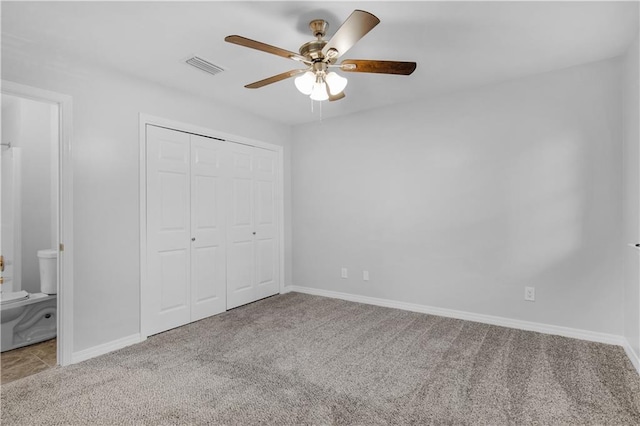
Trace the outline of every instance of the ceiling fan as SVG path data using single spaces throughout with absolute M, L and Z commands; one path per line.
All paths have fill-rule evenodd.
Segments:
M 317 101 L 334 101 L 346 97 L 343 91 L 347 84 L 347 79 L 329 69 L 335 68 L 345 72 L 356 72 L 407 75 L 412 74 L 416 67 L 416 62 L 345 59 L 340 64 L 336 64 L 337 60 L 380 22 L 379 18 L 368 12 L 360 10 L 355 10 L 338 29 L 330 40 L 324 39 L 328 25 L 327 21 L 320 19 L 312 20 L 309 24 L 312 34 L 317 38 L 302 45 L 297 53 L 266 44 L 237 35 L 231 35 L 224 38 L 227 42 L 255 49 L 297 61 L 307 65 L 307 68 L 288 71 L 244 86 L 251 89 L 258 88 L 296 76 L 295 84 L 299 91 Z

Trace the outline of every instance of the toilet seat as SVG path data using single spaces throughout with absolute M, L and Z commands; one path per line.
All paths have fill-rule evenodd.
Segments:
M 23 290 L 23 291 L 4 293 L 0 293 L 0 305 L 4 305 L 27 299 L 29 298 L 29 293 Z

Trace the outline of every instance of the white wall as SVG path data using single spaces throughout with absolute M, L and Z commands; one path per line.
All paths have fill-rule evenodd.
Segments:
M 8 145 L 20 139 L 21 125 L 21 111 L 19 98 L 2 95 L 1 125 L 2 143 L 7 145 L 2 146 L 2 164 L 1 195 L 3 200 L 0 204 L 2 221 L 1 238 L 0 244 L 5 263 L 5 269 L 3 273 L 4 281 L 2 285 L 2 292 L 10 292 L 22 290 L 22 253 L 20 237 L 21 230 L 20 217 L 21 205 L 4 201 L 13 196 L 13 192 L 19 192 L 20 177 L 16 175 L 19 168 L 20 156 L 17 150 L 8 151 Z
M 404 104 L 294 128 L 292 137 L 293 261 L 293 281 L 296 285 L 620 335 L 623 330 L 623 292 L 621 266 L 621 159 L 619 60 L 591 64 L 408 104 Z M 524 302 L 524 286 L 535 286 L 536 302 Z M 339 278 L 342 265 L 349 269 L 349 279 Z M 362 281 L 363 269 L 370 271 L 371 281 Z M 381 75 L 381 97 L 385 91 Z
M 623 126 L 624 132 L 623 136 L 624 146 L 623 156 L 624 174 L 624 228 L 622 245 L 640 243 L 640 125 L 639 118 L 640 114 L 639 81 L 639 40 L 637 36 L 625 56 L 623 66 Z M 636 356 L 640 358 L 640 251 L 632 249 L 627 247 L 625 251 L 624 310 L 625 315 L 624 334 Z
M 74 202 L 75 269 L 74 320 L 74 352 L 133 335 L 139 332 L 139 266 L 138 116 L 141 112 L 280 145 L 289 144 L 290 128 L 230 107 L 184 94 L 155 84 L 102 70 L 83 67 L 62 56 L 30 58 L 15 52 L 2 51 L 2 79 L 66 94 L 73 96 Z
M 14 146 L 22 148 L 22 216 L 21 223 L 22 261 L 22 289 L 31 292 L 40 292 L 39 262 L 37 256 L 37 250 L 54 248 L 51 245 L 52 235 L 56 232 L 52 227 L 52 192 L 51 183 L 52 179 L 51 158 L 57 156 L 52 150 L 53 143 L 52 138 L 52 109 L 58 108 L 49 104 L 22 99 L 18 101 L 21 109 L 20 118 L 21 135 L 19 139 L 13 142 Z
M 21 208 L 20 229 L 16 229 L 15 237 L 21 239 L 21 289 L 32 293 L 40 291 L 39 265 L 37 255 L 38 250 L 52 248 L 51 242 L 56 230 L 51 225 L 56 222 L 52 205 L 52 188 L 51 183 L 53 179 L 51 159 L 56 157 L 57 151 L 53 150 L 54 142 L 52 129 L 58 126 L 52 120 L 52 113 L 57 107 L 44 103 L 25 99 L 13 98 L 9 106 L 2 110 L 2 122 L 8 129 L 3 131 L 3 141 L 20 150 L 21 166 L 21 192 L 20 196 Z

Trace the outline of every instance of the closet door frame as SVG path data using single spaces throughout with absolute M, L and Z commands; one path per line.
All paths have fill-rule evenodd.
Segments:
M 149 306 L 147 302 L 153 289 L 147 275 L 147 202 L 146 131 L 147 125 L 151 125 L 239 144 L 266 149 L 275 152 L 277 160 L 276 171 L 276 176 L 278 228 L 279 259 L 277 267 L 279 268 L 279 292 L 284 293 L 284 205 L 283 154 L 283 147 L 273 144 L 236 135 L 226 133 L 190 124 L 142 113 L 139 113 L 139 181 L 140 243 L 140 337 L 142 341 L 150 335 L 149 312 Z

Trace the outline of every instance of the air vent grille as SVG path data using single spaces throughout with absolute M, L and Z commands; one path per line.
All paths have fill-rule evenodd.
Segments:
M 210 74 L 215 75 L 225 70 L 224 69 L 206 60 L 196 56 L 194 56 L 186 60 L 186 63 L 191 65 L 197 68 Z

